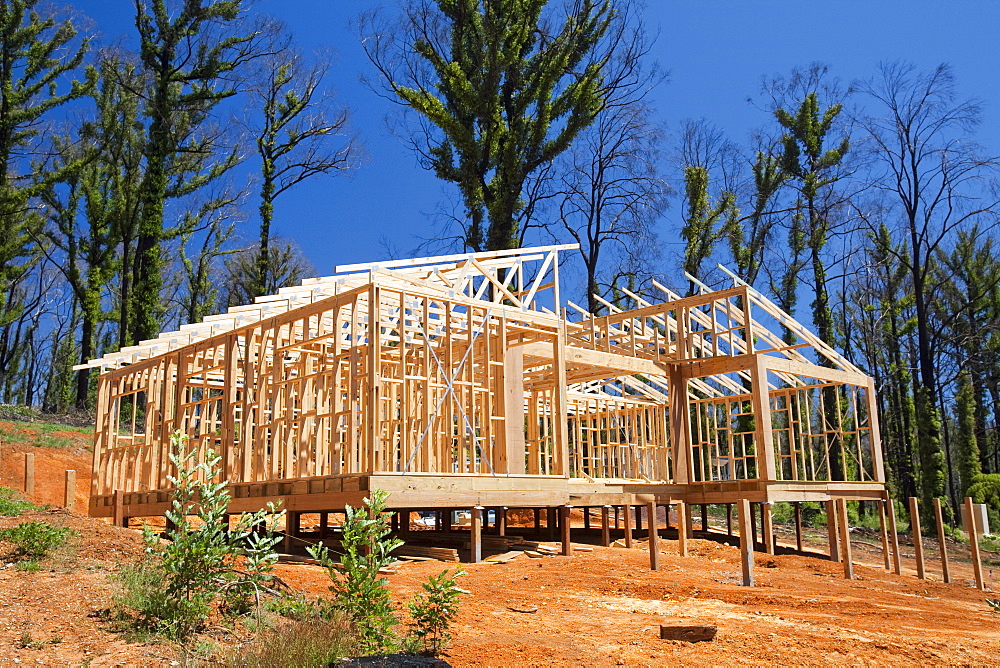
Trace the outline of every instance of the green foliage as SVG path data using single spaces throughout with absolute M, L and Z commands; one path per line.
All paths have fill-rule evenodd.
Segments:
M 391 92 L 438 132 L 426 137 L 428 148 L 422 156 L 438 177 L 459 187 L 467 212 L 466 246 L 477 251 L 516 248 L 519 244 L 519 215 L 524 211 L 524 187 L 530 176 L 565 150 L 585 127 L 591 124 L 605 102 L 610 53 L 602 53 L 598 45 L 617 17 L 609 0 L 580 0 L 561 22 L 547 0 L 437 0 L 411 3 L 402 29 L 389 30 L 396 40 L 363 40 L 371 59 L 385 72 Z M 371 32 L 386 32 L 387 27 L 373 26 Z
M 459 597 L 465 591 L 458 588 L 455 580 L 466 573 L 459 569 L 452 576 L 447 569 L 435 577 L 431 576 L 422 586 L 424 591 L 415 595 L 413 599 L 408 605 L 413 627 L 412 634 L 418 650 L 426 654 L 436 656 L 444 649 L 451 637 L 448 630 L 458 613 Z
M 78 535 L 75 531 L 66 527 L 57 527 L 41 521 L 28 521 L 11 528 L 0 530 L 0 540 L 12 543 L 15 547 L 15 556 L 23 557 L 33 560 L 44 558 L 63 545 L 72 536 Z
M 989 605 L 994 612 L 1000 612 L 1000 599 L 994 600 L 989 599 L 985 599 L 987 604 Z
M 331 619 L 334 615 L 332 609 L 321 600 L 309 598 L 299 593 L 287 593 L 282 596 L 270 599 L 265 604 L 265 608 L 269 611 L 288 619 L 297 620 L 322 619 Z
M 166 200 L 189 194 L 213 182 L 239 161 L 237 150 L 219 157 L 214 139 L 205 126 L 214 107 L 237 92 L 233 74 L 240 64 L 251 57 L 256 33 L 240 34 L 235 25 L 244 8 L 241 0 L 187 0 L 177 11 L 164 0 L 136 0 L 136 24 L 141 42 L 140 59 L 147 81 L 145 114 L 150 119 L 144 147 L 145 169 L 139 191 L 139 219 L 136 228 L 135 282 L 128 307 L 132 318 L 130 337 L 136 341 L 156 337 L 163 309 L 160 298 L 164 260 L 161 246 L 163 241 L 184 229 L 167 230 L 164 226 Z
M 986 504 L 991 525 L 995 522 L 1000 525 L 998 513 L 1000 513 L 1000 473 L 989 474 L 981 473 L 973 477 L 972 483 L 968 488 L 966 494 L 973 499 L 974 503 Z
M 360 649 L 364 652 L 375 653 L 393 649 L 397 641 L 393 628 L 397 621 L 393 609 L 385 577 L 379 575 L 378 571 L 393 562 L 391 551 L 403 543 L 390 537 L 390 516 L 385 510 L 388 494 L 381 490 L 373 490 L 370 497 L 364 500 L 364 508 L 346 507 L 346 516 L 343 526 L 342 546 L 344 551 L 338 564 L 333 561 L 326 547 L 321 544 L 308 548 L 309 553 L 326 567 L 333 583 L 329 589 L 334 595 L 334 607 L 345 614 L 355 628 Z
M 11 488 L 0 486 L 0 516 L 14 517 L 19 515 L 28 510 L 37 510 L 38 507 L 31 503 L 17 498 L 17 493 Z
M 697 278 L 701 278 L 701 265 L 711 254 L 716 243 L 727 231 L 732 235 L 739 213 L 733 193 L 725 192 L 713 203 L 709 194 L 709 171 L 703 166 L 689 166 L 684 169 L 685 195 L 688 206 L 681 234 L 685 241 L 685 248 L 683 270 Z M 726 224 L 720 225 L 719 220 L 727 219 Z
M 37 410 L 29 406 L 6 404 L 0 404 L 0 420 L 21 421 L 32 421 L 38 418 L 39 414 Z
M 30 163 L 22 157 L 33 154 L 34 147 L 45 126 L 44 120 L 51 110 L 85 94 L 92 82 L 90 78 L 83 82 L 73 81 L 71 76 L 81 63 L 88 48 L 88 39 L 76 41 L 77 31 L 70 21 L 56 22 L 53 8 L 34 0 L 5 0 L 0 11 L 0 87 L 3 97 L 3 110 L 0 114 L 0 229 L 4 230 L 0 238 L 0 327 L 10 324 L 20 316 L 23 308 L 12 287 L 38 258 L 38 253 L 29 249 L 43 225 L 42 219 L 29 204 L 41 184 L 59 177 L 47 170 L 44 174 L 33 164 L 31 174 L 23 177 L 18 173 L 20 165 Z
M 333 583 L 329 590 L 334 594 L 333 609 L 353 625 L 359 652 L 374 654 L 396 650 L 400 643 L 393 628 L 397 621 L 389 594 L 387 579 L 377 572 L 392 562 L 391 552 L 403 542 L 390 537 L 390 515 L 385 511 L 388 494 L 381 490 L 373 490 L 363 509 L 347 507 L 342 539 L 343 553 L 338 564 L 333 561 L 327 548 L 321 544 L 309 548 L 309 553 L 326 567 Z M 405 649 L 432 654 L 440 653 L 450 637 L 447 630 L 457 614 L 459 594 L 465 593 L 455 585 L 455 579 L 465 574 L 461 569 L 452 574 L 446 569 L 436 577 L 432 576 L 408 606 L 412 620 L 412 635 L 401 644 Z
M 970 373 L 965 369 L 959 374 L 958 383 L 958 390 L 955 401 L 955 407 L 957 426 L 957 433 L 956 437 L 959 456 L 959 468 L 962 496 L 967 496 L 977 476 L 982 473 L 980 458 L 980 450 L 976 436 L 975 395 Z
M 929 389 L 925 386 L 916 390 L 916 406 L 918 441 L 918 449 L 920 468 L 917 476 L 920 491 L 921 515 L 921 524 L 928 528 L 935 525 L 933 502 L 934 498 L 945 498 L 946 490 L 946 477 L 945 458 L 941 443 L 941 434 L 939 413 L 935 405 L 931 402 Z M 946 505 L 945 520 L 950 522 L 951 508 Z
M 226 514 L 230 498 L 224 481 L 216 481 L 220 457 L 207 448 L 202 463 L 197 463 L 199 451 L 186 449 L 186 438 L 176 431 L 171 437 L 170 459 L 178 473 L 168 479 L 175 486 L 174 499 L 166 517 L 175 526 L 167 532 L 168 541 L 163 541 L 148 528 L 143 529 L 148 559 L 123 570 L 119 577 L 120 590 L 117 599 L 119 617 L 137 627 L 175 638 L 184 638 L 201 628 L 215 606 L 224 614 L 244 614 L 259 606 L 260 594 L 269 591 L 277 556 L 274 548 L 280 539 L 271 532 L 257 533 L 253 529 L 272 517 L 271 529 L 283 513 L 276 514 L 273 508 L 239 516 L 233 528 L 229 529 Z

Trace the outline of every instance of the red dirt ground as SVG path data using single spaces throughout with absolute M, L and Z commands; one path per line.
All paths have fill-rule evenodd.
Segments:
M 842 566 L 819 557 L 756 555 L 756 588 L 739 587 L 739 554 L 735 548 L 702 539 L 689 541 L 691 556 L 677 557 L 676 542 L 662 539 L 662 571 L 650 572 L 645 549 L 595 548 L 571 557 L 518 558 L 507 564 L 467 564 L 459 585 L 470 592 L 463 601 L 452 644 L 443 659 L 456 666 L 651 666 L 684 664 L 883 665 L 1000 663 L 1000 614 L 992 612 L 983 599 L 996 596 L 971 589 L 969 564 L 953 563 L 953 584 L 915 578 L 912 559 L 904 559 L 904 576 L 885 572 L 880 553 L 855 541 L 856 580 L 844 580 Z M 177 649 L 167 644 L 134 644 L 111 632 L 95 613 L 110 604 L 107 574 L 142 551 L 138 531 L 112 527 L 101 521 L 56 509 L 27 515 L 77 529 L 76 560 L 56 558 L 47 570 L 30 574 L 0 565 L 0 665 L 168 665 L 179 658 Z M 61 503 L 63 470 L 74 467 L 79 473 L 77 510 L 84 510 L 90 453 L 36 447 L 36 502 Z M 405 602 L 429 576 L 455 564 L 424 562 L 402 565 L 389 579 L 396 601 Z M 324 595 L 328 583 L 325 570 L 309 564 L 280 564 L 279 575 L 293 587 Z M 659 624 L 716 624 L 719 633 L 713 641 L 692 644 L 658 639 Z M 22 445 L 0 442 L 0 485 L 19 488 Z M 932 578 L 939 580 L 939 562 L 927 564 Z M 0 518 L 0 528 L 18 523 L 19 518 Z M 938 546 L 927 540 L 928 555 Z

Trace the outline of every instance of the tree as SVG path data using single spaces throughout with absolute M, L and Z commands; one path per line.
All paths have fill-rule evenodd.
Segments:
M 19 353 L 5 347 L 20 340 L 23 305 L 18 300 L 19 286 L 39 256 L 33 242 L 44 224 L 41 216 L 31 208 L 30 201 L 44 186 L 60 177 L 58 173 L 43 174 L 33 166 L 29 169 L 30 159 L 39 155 L 38 141 L 44 137 L 45 123 L 52 111 L 85 94 L 92 84 L 90 75 L 82 81 L 68 79 L 79 67 L 88 49 L 88 39 L 76 40 L 77 31 L 69 20 L 58 22 L 53 14 L 36 9 L 39 0 L 8 0 L 0 4 L 0 90 L 2 94 L 0 105 L 0 349 L 0 384 L 12 368 L 7 365 Z M 7 331 L 14 326 L 18 331 Z
M 209 113 L 222 101 L 237 93 L 235 74 L 243 64 L 259 54 L 256 48 L 260 32 L 234 32 L 243 9 L 243 0 L 187 0 L 178 8 L 169 7 L 167 0 L 135 0 L 136 24 L 141 41 L 140 58 L 147 79 L 146 90 L 135 92 L 146 99 L 145 113 L 149 120 L 144 151 L 145 171 L 140 187 L 141 203 L 136 240 L 133 285 L 129 306 L 133 317 L 128 337 L 134 341 L 154 338 L 160 329 L 162 272 L 161 242 L 165 239 L 164 216 L 166 199 L 187 195 L 218 178 L 237 162 L 238 153 L 234 150 L 219 159 L 220 133 L 208 130 Z
M 723 235 L 725 230 L 734 225 L 739 212 L 735 205 L 735 193 L 724 191 L 714 203 L 709 193 L 709 170 L 701 165 L 692 165 L 684 168 L 685 197 L 687 208 L 681 235 L 685 242 L 685 249 L 682 267 L 685 273 L 700 280 L 702 265 L 711 255 L 717 242 Z M 689 295 L 696 293 L 696 287 L 693 282 L 689 287 Z M 721 225 L 720 220 L 727 221 Z
M 657 147 L 662 140 L 662 131 L 650 121 L 651 109 L 639 99 L 629 104 L 607 108 L 564 155 L 563 164 L 556 169 L 562 174 L 555 186 L 561 226 L 578 243 L 587 275 L 586 290 L 589 311 L 597 315 L 603 308 L 595 295 L 602 293 L 598 278 L 601 262 L 610 248 L 635 257 L 654 243 L 653 223 L 666 207 L 670 188 L 662 174 Z
M 944 455 L 942 449 L 939 404 L 939 386 L 932 347 L 933 336 L 929 304 L 934 286 L 932 275 L 934 255 L 961 228 L 981 219 L 994 224 L 998 203 L 989 193 L 986 182 L 998 164 L 994 158 L 981 156 L 969 137 L 982 118 L 979 104 L 971 100 L 959 100 L 951 67 L 942 64 L 929 73 L 918 73 L 911 64 L 893 63 L 880 65 L 875 76 L 861 84 L 860 90 L 877 105 L 875 110 L 860 119 L 873 143 L 876 159 L 888 175 L 872 184 L 891 198 L 894 211 L 898 213 L 901 248 L 892 254 L 909 272 L 913 293 L 918 366 L 915 387 L 918 445 L 921 470 L 921 493 L 924 507 L 930 509 L 934 498 L 945 496 Z
M 381 78 L 380 90 L 415 114 L 420 125 L 412 130 L 412 146 L 438 177 L 457 186 L 466 210 L 465 246 L 475 251 L 513 248 L 519 246 L 520 217 L 525 208 L 525 185 L 532 176 L 566 150 L 583 129 L 589 126 L 617 87 L 628 87 L 634 80 L 638 60 L 645 46 L 630 24 L 627 4 L 614 8 L 609 0 L 580 0 L 566 4 L 564 17 L 548 0 L 412 0 L 399 23 L 391 26 L 372 13 L 362 22 L 363 46 Z M 616 51 L 618 66 L 609 65 Z
M 257 152 L 261 158 L 260 211 L 260 235 L 252 296 L 271 294 L 281 288 L 271 264 L 271 226 L 274 215 L 274 201 L 298 183 L 319 175 L 328 175 L 357 167 L 360 147 L 356 137 L 349 130 L 350 112 L 344 107 L 336 108 L 331 93 L 322 89 L 329 67 L 329 60 L 319 59 L 309 64 L 292 46 L 288 37 L 276 36 L 268 57 L 263 60 L 262 81 L 252 91 L 262 116 L 260 126 L 253 128 Z
M 257 295 L 255 291 L 259 252 L 255 245 L 227 256 L 222 284 L 225 296 L 224 303 L 228 307 L 252 303 Z M 316 270 L 294 241 L 273 237 L 268 251 L 270 256 L 268 262 L 273 283 L 277 288 L 298 285 L 304 278 L 316 275 Z
M 959 387 L 955 402 L 956 419 L 958 434 L 959 467 L 961 486 L 961 494 L 963 498 L 968 495 L 968 489 L 982 472 L 979 448 L 975 432 L 975 400 L 974 391 L 970 375 L 966 370 L 959 374 Z
M 179 301 L 178 327 L 185 323 L 196 323 L 215 311 L 218 304 L 219 290 L 214 275 L 218 258 L 237 252 L 236 248 L 227 250 L 223 247 L 233 234 L 236 224 L 230 217 L 241 194 L 213 196 L 205 205 L 187 213 L 179 249 L 184 284 Z M 197 252 L 193 257 L 188 254 L 188 248 L 200 232 L 200 246 L 196 246 Z
M 833 211 L 841 201 L 831 187 L 843 177 L 840 168 L 850 145 L 849 137 L 843 136 L 830 147 L 830 135 L 835 132 L 835 123 L 843 108 L 841 104 L 833 104 L 822 110 L 818 92 L 814 89 L 807 93 L 794 114 L 779 106 L 773 113 L 785 132 L 782 139 L 781 169 L 798 193 L 789 244 L 795 255 L 782 284 L 783 303 L 793 301 L 797 286 L 798 274 L 803 265 L 797 254 L 808 249 L 808 265 L 812 271 L 814 298 L 812 305 L 813 321 L 820 339 L 832 345 L 837 338 L 829 291 L 826 260 L 824 253 L 831 231 Z M 832 431 L 827 433 L 826 447 L 829 458 L 830 480 L 845 480 L 847 473 L 844 469 L 843 444 L 839 433 Z M 826 425 L 839 424 L 840 399 L 836 386 L 823 387 Z M 818 363 L 832 367 L 832 360 L 821 357 Z M 820 78 L 826 69 L 815 72 L 810 78 Z

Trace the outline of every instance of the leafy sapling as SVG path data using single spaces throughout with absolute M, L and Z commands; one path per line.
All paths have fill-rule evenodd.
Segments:
M 422 585 L 424 592 L 416 594 L 408 606 L 413 621 L 411 635 L 413 642 L 413 650 L 436 657 L 446 646 L 452 635 L 448 631 L 458 612 L 460 594 L 468 593 L 457 586 L 456 579 L 466 574 L 465 570 L 457 569 L 453 575 L 446 569 L 437 576 L 431 576 L 428 581 Z
M 388 494 L 381 490 L 373 490 L 370 497 L 365 499 L 363 508 L 346 507 L 342 541 L 343 552 L 338 563 L 333 560 L 327 548 L 321 544 L 308 548 L 309 553 L 326 567 L 333 583 L 329 589 L 334 595 L 334 606 L 346 615 L 355 628 L 360 650 L 369 654 L 393 650 L 398 641 L 393 628 L 397 621 L 387 585 L 389 581 L 378 573 L 394 560 L 390 553 L 403 542 L 390 537 L 389 514 L 385 511 Z

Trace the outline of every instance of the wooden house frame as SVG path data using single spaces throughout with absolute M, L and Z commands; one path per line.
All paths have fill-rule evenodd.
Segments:
M 733 276 L 733 287 L 683 298 L 654 282 L 659 301 L 628 293 L 637 306 L 624 311 L 605 301 L 607 313 L 597 316 L 560 297 L 558 253 L 576 246 L 553 246 L 337 267 L 334 277 L 314 279 L 85 364 L 100 368 L 90 514 L 97 517 L 161 516 L 170 505 L 168 435 L 179 429 L 202 454 L 209 447 L 222 456 L 221 479 L 228 481 L 232 512 L 256 510 L 279 498 L 290 513 L 333 512 L 358 505 L 373 488 L 388 491 L 391 509 L 522 508 L 689 503 L 761 503 L 769 521 L 768 504 L 775 501 L 877 500 L 886 498 L 873 380 L 760 294 Z M 799 343 L 786 345 L 780 331 L 792 332 Z

